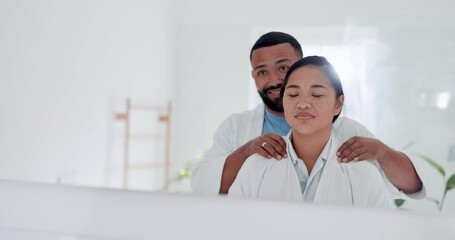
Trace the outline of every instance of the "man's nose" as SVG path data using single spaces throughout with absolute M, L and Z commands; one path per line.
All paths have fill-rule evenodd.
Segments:
M 273 83 L 272 85 L 280 84 L 283 83 L 285 75 L 286 74 L 280 73 L 282 72 L 272 71 L 270 75 L 269 73 L 269 81 Z

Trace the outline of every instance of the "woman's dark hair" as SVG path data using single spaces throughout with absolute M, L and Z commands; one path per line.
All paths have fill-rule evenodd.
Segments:
M 292 36 L 286 33 L 280 32 L 270 32 L 261 36 L 256 42 L 253 46 L 250 52 L 250 61 L 252 58 L 253 51 L 260 48 L 274 46 L 280 44 L 289 43 L 294 49 L 298 54 L 299 57 L 303 57 L 303 54 L 301 46 L 297 40 Z
M 328 78 L 335 90 L 337 99 L 344 94 L 341 82 L 339 77 L 337 73 L 332 65 L 325 57 L 317 56 L 309 56 L 299 60 L 292 65 L 287 72 L 281 89 L 280 94 L 281 99 L 283 99 L 285 89 L 288 83 L 289 76 L 297 69 L 308 65 L 312 65 L 321 68 Z M 333 117 L 333 122 L 338 118 L 339 114 Z

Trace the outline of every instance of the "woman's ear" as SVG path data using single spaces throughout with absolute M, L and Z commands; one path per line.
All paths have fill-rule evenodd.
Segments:
M 344 95 L 342 95 L 338 97 L 335 104 L 335 110 L 334 115 L 336 115 L 340 114 L 344 103 Z

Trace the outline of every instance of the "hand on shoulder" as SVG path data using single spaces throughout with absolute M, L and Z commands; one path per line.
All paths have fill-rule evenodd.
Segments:
M 377 139 L 355 136 L 343 143 L 340 147 L 337 152 L 337 160 L 340 162 L 345 163 L 353 161 L 373 160 L 380 159 L 384 154 L 386 150 L 387 146 Z

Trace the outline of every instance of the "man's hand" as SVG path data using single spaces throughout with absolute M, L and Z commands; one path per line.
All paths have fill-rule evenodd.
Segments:
M 219 193 L 227 193 L 230 187 L 234 181 L 243 164 L 247 158 L 256 153 L 270 159 L 273 158 L 280 160 L 287 157 L 286 148 L 286 143 L 282 137 L 278 135 L 271 133 L 267 133 L 256 138 L 248 142 L 239 148 L 230 155 L 226 159 L 223 170 L 220 189 Z
M 337 152 L 338 161 L 343 163 L 347 163 L 351 161 L 372 160 L 378 159 L 382 159 L 388 147 L 380 141 L 376 139 L 355 136 L 351 138 L 345 142 L 341 145 Z
M 248 157 L 256 153 L 261 155 L 264 157 L 271 159 L 273 156 L 276 160 L 280 160 L 287 157 L 286 148 L 286 143 L 282 137 L 278 135 L 271 133 L 267 133 L 256 138 L 244 145 L 246 149 Z

